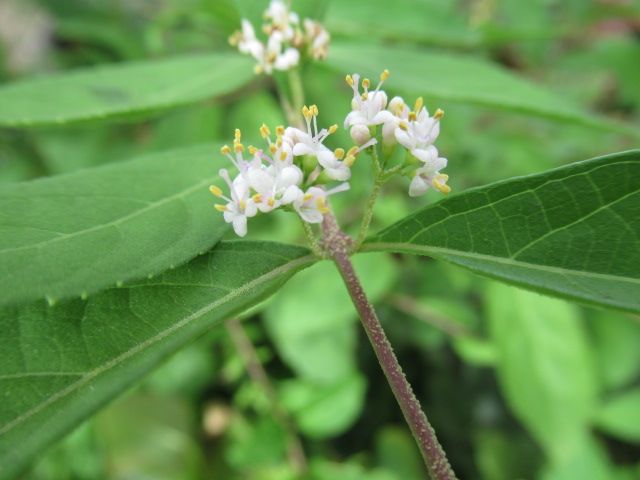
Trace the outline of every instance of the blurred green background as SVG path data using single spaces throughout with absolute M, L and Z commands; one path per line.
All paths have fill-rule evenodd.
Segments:
M 300 462 L 308 463 L 308 479 L 423 479 L 422 462 L 332 265 L 323 262 L 299 274 L 272 299 L 245 315 L 244 321 L 216 329 L 169 360 L 145 382 L 89 420 L 41 458 L 25 477 L 31 479 L 292 479 Z M 460 479 L 640 479 L 640 318 L 582 307 L 508 287 L 427 258 L 366 254 L 354 259 L 398 355 Z M 372 42 L 415 45 L 430 51 L 463 52 L 494 62 L 592 111 L 636 125 L 640 119 L 640 4 L 631 0 L 407 0 L 293 1 L 294 10 L 323 20 L 333 37 L 367 38 Z M 231 49 L 226 40 L 245 15 L 257 19 L 267 2 L 244 0 L 0 0 L 0 79 L 4 82 L 47 72 L 184 53 Z M 260 123 L 285 123 L 274 90 L 262 78 L 248 88 L 215 104 L 202 103 L 149 118 L 60 129 L 0 130 L 0 182 L 15 182 L 127 159 L 143 153 L 206 142 L 229 141 L 236 126 L 255 140 Z M 448 173 L 454 191 L 635 146 L 632 136 L 449 102 L 426 101 L 427 107 L 447 110 L 437 148 L 449 159 Z M 316 63 L 303 72 L 308 100 L 319 105 L 323 124 L 341 123 L 349 108 L 350 93 L 333 71 Z M 374 228 L 385 226 L 438 196 L 409 200 L 406 182 L 389 184 L 375 210 Z M 360 206 L 370 184 L 366 164 L 356 164 L 351 192 L 335 197 L 334 206 L 347 228 L 357 226 Z M 299 226 L 284 214 L 252 220 L 250 237 L 302 242 Z M 335 146 L 349 138 L 341 131 Z M 393 75 L 385 87 L 393 94 Z

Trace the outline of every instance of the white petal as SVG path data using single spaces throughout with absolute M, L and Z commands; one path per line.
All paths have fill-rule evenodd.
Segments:
M 373 125 L 378 125 L 382 123 L 388 122 L 392 122 L 395 120 L 395 116 L 390 112 L 386 110 L 383 110 L 379 112 L 372 118 L 371 123 Z
M 317 152 L 317 157 L 319 164 L 325 168 L 331 168 L 335 166 L 338 162 L 337 158 L 333 152 L 325 147 Z
M 247 218 L 243 215 L 235 215 L 232 222 L 233 224 L 233 228 L 236 234 L 241 237 L 245 236 L 247 232 Z
M 409 133 L 401 128 L 397 128 L 394 133 L 395 133 L 396 140 L 406 148 L 409 149 L 413 149 L 415 146 L 415 142 L 413 138 L 409 134 Z
M 409 192 L 409 196 L 414 197 L 421 196 L 428 190 L 429 186 L 423 178 L 417 173 L 410 183 Z
M 293 155 L 297 156 L 313 154 L 315 153 L 315 150 L 305 143 L 296 143 L 292 149 Z
M 285 190 L 280 201 L 285 205 L 296 202 L 299 198 L 300 200 L 304 194 L 300 188 L 296 185 L 292 185 Z
M 302 180 L 303 175 L 301 170 L 296 166 L 291 165 L 282 169 L 277 179 L 277 185 L 278 189 L 285 188 L 294 185 L 298 185 Z
M 411 150 L 412 155 L 414 155 L 418 159 L 426 164 L 433 165 L 438 158 L 438 150 L 433 146 L 431 145 L 426 148 L 422 149 L 415 149 Z
M 271 195 L 274 187 L 275 182 L 274 178 L 270 175 L 263 169 L 253 169 L 248 172 L 248 176 L 250 184 L 253 189 L 259 193 L 263 195 Z

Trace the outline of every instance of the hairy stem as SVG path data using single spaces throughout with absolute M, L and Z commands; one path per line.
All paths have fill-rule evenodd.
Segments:
M 322 258 L 327 257 L 319 244 L 310 224 L 305 221 L 296 213 L 296 215 L 300 220 L 308 243 L 312 251 L 317 257 Z
M 294 109 L 299 116 L 300 110 L 304 104 L 305 99 L 304 90 L 299 68 L 293 68 L 288 71 L 288 77 L 290 89 L 291 89 L 292 103 Z M 299 119 L 296 123 L 300 123 Z
M 373 215 L 374 207 L 382 186 L 383 186 L 383 182 L 378 177 L 374 182 L 373 188 L 370 194 L 363 213 L 363 217 L 358 235 L 352 250 L 356 253 L 366 238 Z
M 339 227 L 333 214 L 330 212 L 325 215 L 323 223 L 324 247 L 335 263 L 349 292 L 374 351 L 390 386 L 417 443 L 431 479 L 436 480 L 451 480 L 456 478 L 444 451 L 439 443 L 433 430 L 401 368 L 390 343 L 371 304 L 368 300 L 350 260 L 349 255 L 351 240 Z
M 308 463 L 300 440 L 287 413 L 280 404 L 272 384 L 257 355 L 254 346 L 245 331 L 239 319 L 234 318 L 226 321 L 226 327 L 237 351 L 244 363 L 251 380 L 259 386 L 267 398 L 274 416 L 285 432 L 288 438 L 288 443 L 287 447 L 289 460 L 296 473 L 301 474 L 306 472 Z

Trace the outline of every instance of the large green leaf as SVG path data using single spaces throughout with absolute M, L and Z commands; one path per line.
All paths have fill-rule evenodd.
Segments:
M 576 163 L 539 174 L 512 179 L 469 190 L 422 209 L 371 238 L 364 250 L 383 250 L 428 255 L 446 260 L 485 275 L 546 293 L 593 304 L 611 307 L 632 312 L 640 312 L 640 151 L 634 150 Z
M 240 54 L 215 53 L 114 65 L 80 70 L 26 80 L 0 87 L 0 126 L 24 127 L 61 124 L 143 113 L 174 107 L 230 93 L 253 79 L 252 62 Z
M 578 307 L 568 303 L 496 283 L 491 283 L 486 294 L 490 335 L 497 352 L 497 375 L 504 395 L 511 409 L 555 463 L 563 463 L 574 455 L 575 440 L 587 432 L 597 393 L 596 375 Z
M 479 105 L 592 126 L 624 130 L 637 135 L 637 129 L 632 129 L 594 115 L 539 86 L 513 75 L 506 70 L 477 57 L 462 54 L 442 53 L 400 46 L 386 46 L 369 43 L 334 42 L 326 65 L 343 74 L 357 72 L 375 79 L 385 67 L 393 73 L 386 87 L 391 92 L 398 91 L 417 96 L 426 96 L 435 99 Z
M 201 146 L 141 158 L 136 160 L 20 184 L 11 184 L 0 189 L 0 305 L 47 297 L 54 299 L 93 292 L 119 282 L 154 274 L 185 262 L 214 245 L 226 229 L 223 219 L 212 207 L 212 198 L 207 188 L 217 175 L 217 169 L 225 162 L 213 146 Z
M 85 301 L 78 299 L 62 302 L 51 308 L 43 301 L 19 307 L 6 307 L 0 310 L 0 393 L 0 478 L 7 478 L 18 473 L 41 450 L 115 396 L 134 383 L 173 352 L 218 322 L 264 299 L 295 272 L 314 261 L 304 248 L 264 242 L 221 242 L 215 249 L 180 268 L 166 272 L 156 278 L 101 292 Z

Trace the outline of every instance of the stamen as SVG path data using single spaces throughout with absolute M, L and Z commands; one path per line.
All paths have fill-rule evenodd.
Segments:
M 335 125 L 330 126 L 328 132 L 328 134 L 331 134 L 335 133 L 338 129 L 338 125 L 337 124 L 333 124 Z
M 371 84 L 370 79 L 366 78 L 362 80 L 362 85 L 363 89 L 368 90 Z
M 388 69 L 384 69 L 380 76 L 380 81 L 381 83 L 385 81 L 389 78 L 390 74 L 390 73 Z
M 438 108 L 434 114 L 433 118 L 437 120 L 439 120 L 444 117 L 444 112 L 442 109 Z
M 273 207 L 275 205 L 275 201 L 273 197 L 272 197 L 267 200 L 267 203 L 269 207 Z
M 279 157 L 281 161 L 285 161 L 287 157 L 287 153 L 284 151 L 281 152 Z
M 324 214 L 329 212 L 329 210 L 327 206 L 323 197 L 318 197 L 316 201 L 316 205 L 319 211 Z
M 353 155 L 346 155 L 348 156 L 344 159 L 343 164 L 350 168 L 353 166 L 356 160 L 356 157 Z
M 303 201 L 307 202 L 313 198 L 313 195 L 309 193 L 307 193 L 303 195 Z
M 244 148 L 243 144 L 239 143 L 235 143 L 234 145 L 234 149 L 236 153 L 242 153 L 244 152 Z
M 231 149 L 228 145 L 224 145 L 220 150 L 223 155 L 228 155 L 231 153 Z
M 342 160 L 345 154 L 345 150 L 342 148 L 337 148 L 334 152 L 335 155 L 337 159 Z
M 215 203 L 214 208 L 220 212 L 224 212 L 227 211 L 227 207 L 224 205 L 220 204 L 216 204 Z
M 447 194 L 451 192 L 451 188 L 445 183 L 448 179 L 448 176 L 445 174 L 438 174 L 432 181 L 432 185 L 443 194 Z
M 276 130 L 276 135 L 281 136 L 283 136 L 285 132 L 285 127 L 281 125 L 279 125 L 278 127 L 277 125 L 275 132 Z
M 241 199 L 238 203 L 241 209 L 244 210 L 245 210 L 247 205 L 245 200 Z
M 275 144 L 271 144 L 269 147 L 269 150 L 272 155 L 274 155 L 277 151 L 277 146 Z
M 424 104 L 424 101 L 422 97 L 418 97 L 416 100 L 414 107 L 414 112 L 419 113 L 421 110 Z
M 248 150 L 251 155 L 255 155 L 256 154 L 258 150 L 255 146 L 251 145 L 249 145 L 248 148 Z
M 209 188 L 210 192 L 215 196 L 217 197 L 221 197 L 223 196 L 223 192 L 222 191 L 219 187 L 215 185 L 211 185 Z
M 415 121 L 417 118 L 416 112 L 414 111 L 410 111 L 408 117 L 410 121 Z
M 408 129 L 408 123 L 405 121 L 403 120 L 399 122 L 399 127 L 403 130 L 407 131 Z
M 262 195 L 258 193 L 256 193 L 252 198 L 255 203 L 261 203 L 262 201 Z
M 354 80 L 352 76 L 350 75 L 346 75 L 345 80 L 347 84 L 351 87 L 355 86 L 354 85 Z
M 358 146 L 352 146 L 347 153 L 347 156 L 355 156 L 359 153 L 360 149 Z
M 261 135 L 264 139 L 267 139 L 269 136 L 270 138 L 270 131 L 266 124 L 263 123 L 260 128 L 259 130 Z
M 234 141 L 239 143 L 240 141 L 241 143 L 241 130 L 236 128 L 234 134 Z

